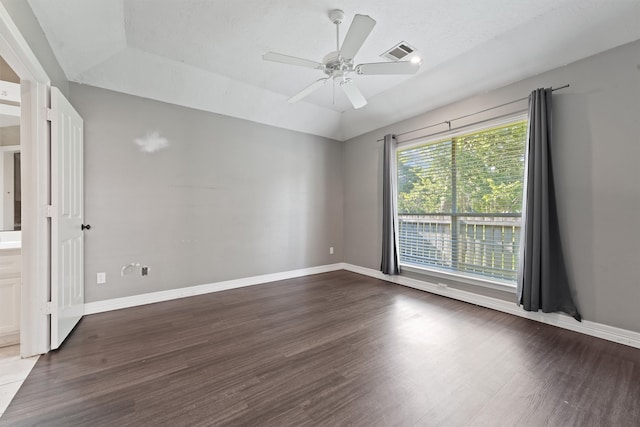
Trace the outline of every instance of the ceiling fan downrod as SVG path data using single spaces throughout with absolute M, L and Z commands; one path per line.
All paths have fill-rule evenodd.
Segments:
M 343 11 L 339 9 L 334 9 L 336 10 L 331 10 L 329 13 L 329 17 L 332 23 L 336 24 L 336 51 L 340 52 L 340 48 L 339 27 L 342 22 L 343 22 L 344 18 L 344 13 Z
M 334 9 L 329 12 L 329 17 L 331 21 L 336 27 L 336 43 L 337 61 L 340 65 L 340 68 L 342 68 L 342 58 L 340 54 L 340 34 L 339 29 L 344 19 L 344 12 L 339 9 Z M 335 79 L 336 75 L 335 70 L 329 72 L 325 67 L 325 73 L 333 77 L 332 100 L 334 106 L 336 102 L 336 97 L 335 93 L 336 83 Z M 344 79 L 344 72 L 343 77 Z M 325 65 L 326 68 L 326 62 Z

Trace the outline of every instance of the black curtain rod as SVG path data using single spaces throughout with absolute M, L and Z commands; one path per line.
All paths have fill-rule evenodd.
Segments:
M 451 122 L 466 118 L 499 108 L 519 102 L 529 99 L 529 96 L 511 101 L 495 106 L 491 107 L 472 113 L 434 124 L 420 128 L 394 135 L 395 138 L 408 134 L 431 128 L 445 124 L 449 125 L 449 130 L 436 133 L 444 133 L 452 130 L 451 126 Z M 552 88 L 552 92 L 558 90 L 565 89 L 571 86 L 567 84 L 560 87 Z M 385 139 L 380 139 L 376 141 L 381 143 Z

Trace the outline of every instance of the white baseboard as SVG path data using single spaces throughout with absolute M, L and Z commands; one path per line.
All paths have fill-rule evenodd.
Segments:
M 457 289 L 428 282 L 414 279 L 403 276 L 394 276 L 386 275 L 379 271 L 355 265 L 344 263 L 344 269 L 353 272 L 424 291 L 458 300 L 540 322 L 592 336 L 638 348 L 640 348 L 640 333 L 585 320 L 578 322 L 567 314 L 555 313 L 529 312 L 524 310 L 515 303 L 510 302 Z
M 454 299 L 570 330 L 637 348 L 640 348 L 640 333 L 585 320 L 578 322 L 567 314 L 555 313 L 527 312 L 514 303 L 502 300 L 424 281 L 401 276 L 389 276 L 375 270 L 347 263 L 337 263 L 327 265 L 213 283 L 144 294 L 88 303 L 85 304 L 85 314 L 93 314 L 159 302 L 266 283 L 282 280 L 344 269 L 353 272 Z
M 212 283 L 168 290 L 100 301 L 85 303 L 85 315 L 93 314 L 137 306 L 171 300 L 249 286 L 310 275 L 344 269 L 344 265 L 341 263 L 332 264 L 302 269 L 270 274 Z

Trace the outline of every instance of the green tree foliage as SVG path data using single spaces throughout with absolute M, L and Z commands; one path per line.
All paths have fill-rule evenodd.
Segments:
M 457 212 L 462 213 L 509 213 L 521 211 L 524 167 L 524 153 L 527 121 L 501 126 L 479 132 L 400 151 L 398 155 L 398 212 L 403 213 L 423 214 L 432 213 L 446 213 L 452 211 L 452 169 L 455 169 L 456 182 Z

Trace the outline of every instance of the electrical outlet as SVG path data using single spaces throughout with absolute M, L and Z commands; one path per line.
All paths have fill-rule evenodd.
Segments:
M 97 284 L 105 284 L 106 282 L 106 272 L 98 272 L 96 278 L 97 276 Z
M 141 275 L 143 276 L 147 276 L 149 273 L 149 268 L 148 266 L 145 266 L 141 267 Z
M 329 250 L 329 254 L 334 254 L 334 247 L 330 247 Z

